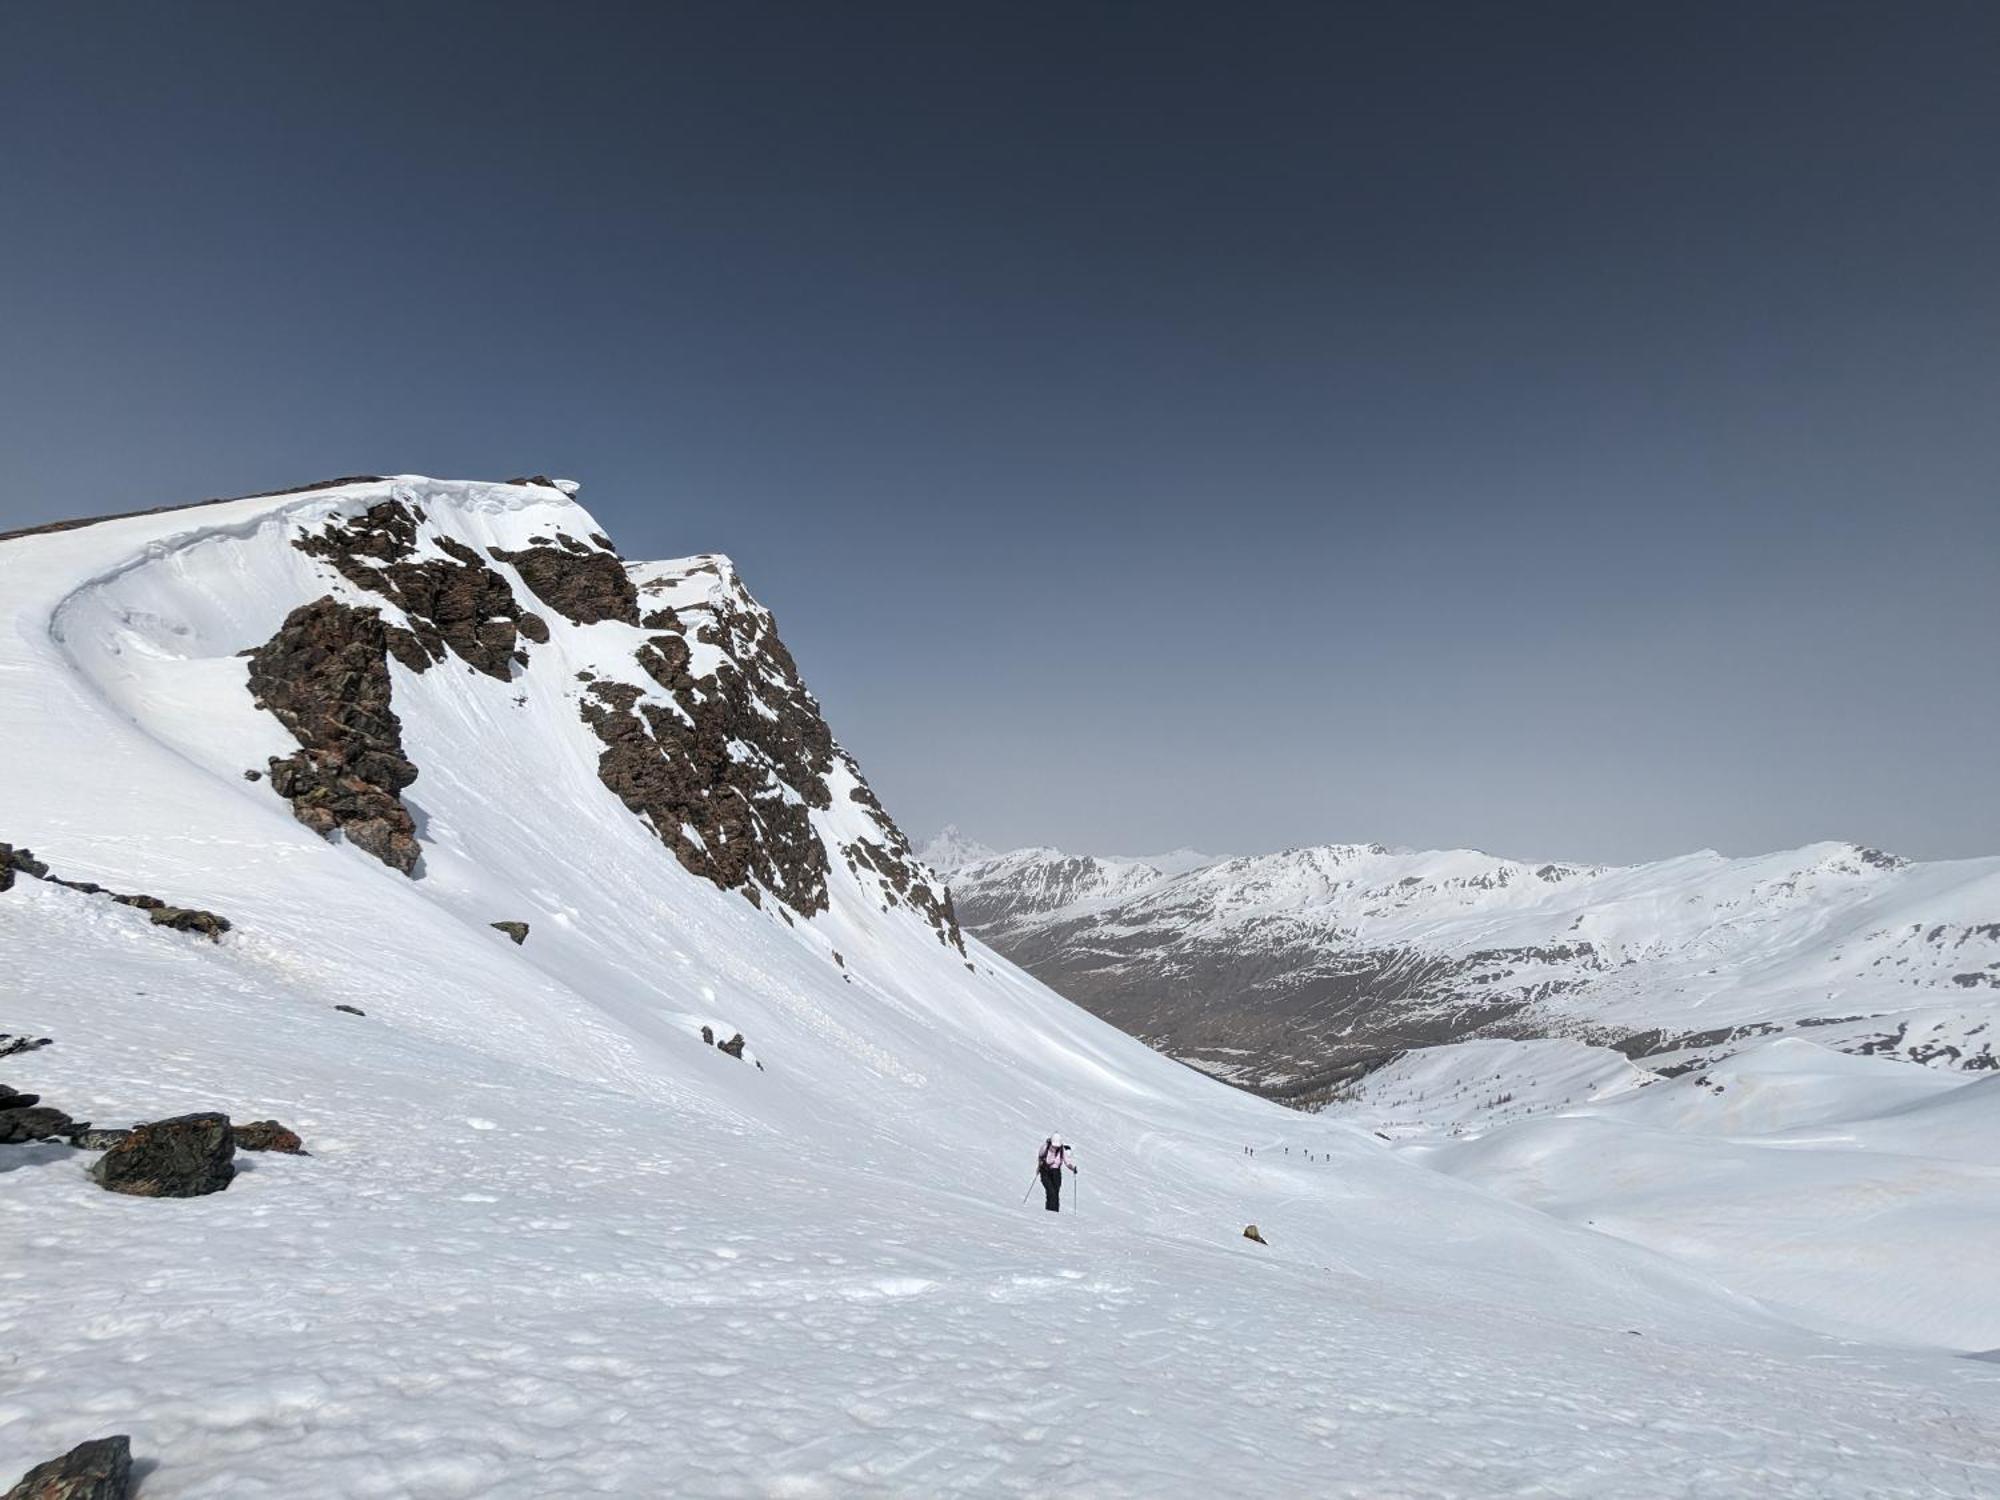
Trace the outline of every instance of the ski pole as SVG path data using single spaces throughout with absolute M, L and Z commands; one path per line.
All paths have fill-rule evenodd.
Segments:
M 1031 1196 L 1039 1176 L 1038 1172 L 1031 1180 L 1026 1190 L 1021 1201 L 1021 1205 L 1025 1206 Z

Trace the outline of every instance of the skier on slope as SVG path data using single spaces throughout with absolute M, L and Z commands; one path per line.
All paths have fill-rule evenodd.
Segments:
M 1058 1134 L 1050 1134 L 1037 1156 L 1037 1171 L 1045 1193 L 1045 1208 L 1051 1212 L 1059 1212 L 1062 1181 L 1062 1171 L 1065 1167 L 1073 1174 L 1079 1170 L 1071 1158 L 1071 1150 Z

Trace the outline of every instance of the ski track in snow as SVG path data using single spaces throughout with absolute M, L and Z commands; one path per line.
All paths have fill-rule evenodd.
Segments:
M 1298 1116 L 1203 1079 L 1084 1015 L 974 943 L 972 966 L 835 864 L 833 911 L 795 926 L 689 877 L 598 783 L 565 686 L 607 637 L 562 623 L 511 685 L 446 669 L 394 679 L 428 825 L 425 879 L 413 882 L 307 832 L 239 769 L 280 748 L 228 659 L 322 587 L 265 516 L 354 510 L 384 491 L 376 486 L 122 522 L 0 546 L 1 833 L 69 874 L 216 908 L 238 924 L 219 947 L 150 928 L 140 913 L 24 879 L 0 899 L 7 1030 L 57 1039 L 0 1065 L 0 1078 L 103 1125 L 209 1108 L 295 1125 L 313 1156 L 248 1155 L 228 1192 L 190 1201 L 123 1199 L 87 1180 L 88 1154 L 57 1145 L 0 1148 L 0 1479 L 105 1431 L 131 1432 L 146 1498 L 324 1496 L 1280 1495 L 1369 1497 L 1969 1496 L 2000 1494 L 2000 1365 L 1802 1331 L 1701 1273 L 1429 1170 L 1343 1122 Z M 594 524 L 548 492 L 407 480 L 439 518 L 485 545 Z M 1053 1126 L 1081 1146 L 1064 1215 L 1020 1206 L 1035 1144 Z M 698 1043 L 702 1018 L 743 1029 L 765 1073 Z M 534 924 L 525 949 L 483 926 L 503 916 Z M 75 600 L 62 652 L 47 633 L 62 598 Z

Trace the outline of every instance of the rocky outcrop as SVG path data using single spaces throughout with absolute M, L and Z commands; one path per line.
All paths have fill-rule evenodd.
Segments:
M 491 556 L 512 565 L 540 601 L 574 624 L 586 625 L 609 621 L 639 625 L 637 592 L 622 560 L 606 543 L 603 547 L 581 541 L 559 532 L 551 539 L 535 538 L 528 548 L 516 550 L 491 549 Z
M 397 659 L 420 673 L 450 652 L 476 669 L 502 681 L 511 679 L 515 665 L 527 659 L 516 637 L 543 643 L 549 638 L 545 621 L 522 610 L 509 584 L 470 547 L 446 535 L 419 532 L 425 517 L 421 508 L 389 499 L 348 520 L 331 522 L 321 531 L 296 539 L 298 549 L 328 563 L 352 585 L 385 598 L 403 612 L 413 641 L 395 641 Z M 441 556 L 426 554 L 425 542 Z
M 235 1145 L 227 1115 L 208 1111 L 134 1126 L 128 1136 L 106 1151 L 90 1169 L 91 1177 L 109 1191 L 144 1197 L 194 1197 L 225 1190 L 233 1179 Z
M 367 1012 L 350 1004 L 339 1003 L 331 1007 L 337 1011 L 364 1018 Z
M 48 875 L 47 865 L 35 859 L 28 849 L 16 849 L 12 844 L 0 843 L 0 892 L 8 891 L 13 887 L 17 875 L 24 875 L 30 878 L 45 879 Z
M 249 685 L 258 705 L 272 713 L 302 746 L 299 755 L 269 760 L 270 786 L 289 801 L 298 820 L 326 838 L 337 833 L 399 872 L 412 874 L 420 855 L 413 819 L 399 795 L 419 774 L 403 752 L 400 722 L 391 706 L 391 681 L 387 663 L 391 633 L 376 610 L 341 604 L 329 596 L 291 611 L 273 638 L 252 652 Z
M 301 1137 L 294 1131 L 275 1120 L 265 1120 L 230 1126 L 230 1136 L 237 1150 L 306 1155 Z
M 861 810 L 868 834 L 840 845 L 840 858 L 881 892 L 884 906 L 907 906 L 933 925 L 942 942 L 963 949 L 947 891 L 924 869 L 849 757 L 839 749 L 771 616 L 743 590 L 726 558 L 700 557 L 679 564 L 642 567 L 638 592 L 646 636 L 634 650 L 635 680 L 581 673 L 580 713 L 600 741 L 599 778 L 694 873 L 759 905 L 774 897 L 781 916 L 813 916 L 827 909 L 832 868 L 828 837 L 815 815 L 834 812 L 835 788 Z M 557 550 L 581 559 L 575 541 L 558 537 Z
M 149 895 L 115 895 L 111 898 L 118 903 L 145 910 L 152 924 L 175 931 L 191 933 L 216 941 L 232 928 L 230 922 L 217 914 L 206 910 L 174 906 Z
M 126 1500 L 131 1491 L 131 1459 L 129 1438 L 123 1434 L 83 1442 L 60 1457 L 30 1469 L 0 1500 Z
M 115 903 L 145 911 L 153 925 L 204 936 L 214 942 L 231 929 L 231 923 L 216 913 L 201 909 L 176 906 L 150 895 L 117 893 L 93 882 L 71 880 L 53 874 L 45 863 L 35 859 L 29 851 L 0 843 L 0 892 L 11 888 L 17 875 L 44 881 L 85 895 L 104 896 Z
M 741 1061 L 747 1041 L 742 1033 L 738 1032 L 726 1041 L 716 1042 L 716 1049 Z
M 516 946 L 524 945 L 531 927 L 525 921 L 493 921 L 489 926 L 507 935 Z
M 65 1136 L 73 1126 L 71 1118 L 60 1110 L 41 1104 L 39 1094 L 21 1092 L 0 1084 L 0 1144 L 24 1144 Z
M 0 1033 L 0 1058 L 6 1058 L 42 1048 L 52 1044 L 52 1039 L 47 1037 L 29 1037 Z
M 1243 1237 L 1259 1244 L 1269 1244 L 1262 1235 L 1257 1225 L 1253 1223 L 1246 1226 L 1243 1231 Z

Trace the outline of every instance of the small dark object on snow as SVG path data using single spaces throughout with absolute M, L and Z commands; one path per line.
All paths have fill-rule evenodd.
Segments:
M 716 1043 L 718 1050 L 741 1060 L 746 1043 L 743 1034 L 739 1032 L 728 1041 Z
M 357 1016 L 365 1016 L 366 1012 L 359 1008 L 348 1004 L 341 1003 L 333 1006 L 335 1010 Z
M 701 1037 L 705 1044 L 713 1046 L 715 1039 L 713 1029 L 707 1025 L 701 1026 Z
M 845 962 L 844 957 L 838 950 L 834 950 L 831 955 L 833 960 L 838 967 L 845 968 Z
M 498 921 L 488 924 L 494 929 L 504 933 L 518 946 L 524 944 L 530 930 L 528 923 L 519 921 Z
M 251 782 L 257 782 L 263 779 L 263 772 L 255 769 L 246 769 L 242 774 L 244 780 Z
M 33 1038 L 0 1033 L 0 1058 L 12 1056 L 41 1048 L 51 1044 L 52 1039 L 47 1037 Z
M 0 1500 L 126 1500 L 131 1488 L 131 1459 L 129 1438 L 123 1434 L 83 1442 L 61 1457 L 39 1465 L 29 1471 Z
M 122 1142 L 130 1136 L 131 1131 L 125 1128 L 93 1127 L 87 1122 L 72 1124 L 68 1132 L 69 1143 L 74 1147 L 87 1150 L 105 1150 Z
M 196 1197 L 226 1189 L 235 1174 L 233 1141 L 228 1116 L 218 1112 L 204 1112 L 134 1126 L 127 1138 L 110 1148 L 90 1169 L 92 1177 L 107 1190 L 135 1196 L 160 1197 Z
M 231 1126 L 231 1136 L 236 1149 L 252 1151 L 268 1151 L 299 1155 L 308 1155 L 298 1134 L 274 1119 Z
M 1262 1235 L 1257 1225 L 1253 1223 L 1244 1228 L 1243 1236 L 1248 1239 L 1260 1244 L 1269 1244 Z

